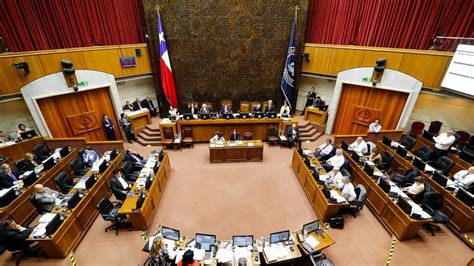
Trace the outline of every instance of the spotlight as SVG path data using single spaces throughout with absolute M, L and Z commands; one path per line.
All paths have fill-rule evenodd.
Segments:
M 376 65 L 374 68 L 373 74 L 371 80 L 374 87 L 379 83 L 381 82 L 381 78 L 382 78 L 385 67 L 387 60 L 386 58 L 381 58 L 376 60 Z
M 30 71 L 29 66 L 27 62 L 17 62 L 12 64 L 14 68 L 21 70 L 25 71 L 24 72 L 24 76 L 28 76 L 30 73 Z

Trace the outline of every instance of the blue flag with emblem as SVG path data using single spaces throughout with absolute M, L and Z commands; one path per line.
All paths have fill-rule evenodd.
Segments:
M 288 50 L 285 64 L 282 76 L 280 85 L 281 89 L 290 108 L 292 108 L 291 104 L 292 100 L 292 96 L 294 91 L 295 81 L 295 40 L 296 28 L 297 18 L 297 14 L 295 11 L 295 15 L 292 27 L 291 33 Z

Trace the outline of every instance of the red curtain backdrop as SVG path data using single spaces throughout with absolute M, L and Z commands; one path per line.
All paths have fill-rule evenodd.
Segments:
M 474 1 L 470 0 L 312 0 L 309 11 L 306 42 L 313 43 L 369 46 L 417 49 L 431 49 L 436 36 L 473 37 L 474 33 L 473 11 Z
M 5 39 L 10 50 L 17 52 L 21 51 L 55 49 L 64 48 L 105 45 L 143 43 L 143 23 L 139 8 L 140 0 L 0 0 L 0 33 Z

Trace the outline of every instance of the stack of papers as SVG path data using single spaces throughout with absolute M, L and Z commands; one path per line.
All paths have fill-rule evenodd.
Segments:
M 317 249 L 316 248 L 320 243 L 317 239 L 313 238 L 315 237 L 311 235 L 307 237 L 306 236 L 305 242 L 309 244 L 313 249 Z
M 234 142 L 230 142 L 228 146 L 235 146 L 238 145 Z
M 458 184 L 457 184 L 453 181 L 451 179 L 447 179 L 447 183 L 446 187 L 453 188 L 459 187 L 458 186 Z
M 250 258 L 252 254 L 251 253 L 249 249 L 245 247 L 236 247 L 234 251 L 234 257 L 235 261 L 237 261 L 242 257 L 246 258 Z
M 85 181 L 86 180 L 82 179 L 77 183 L 75 184 L 74 188 L 77 189 L 86 189 L 86 186 Z
M 283 258 L 289 255 L 289 253 L 287 249 L 280 244 L 273 244 L 268 247 L 266 247 L 264 248 L 264 252 L 268 261 L 275 261 L 279 259 L 279 258 Z
M 408 201 L 408 203 L 412 206 L 412 210 L 411 215 L 414 214 L 418 214 L 424 219 L 428 219 L 432 217 L 422 209 L 419 205 L 412 201 Z
M 384 177 L 384 174 L 381 172 L 377 170 L 374 170 L 373 176 L 374 175 L 375 176 Z
M 319 175 L 319 179 L 322 181 L 326 181 L 328 178 L 328 176 L 326 175 Z
M 231 262 L 233 259 L 234 254 L 233 253 L 231 250 L 227 249 L 219 249 L 216 254 L 216 258 L 219 263 L 224 263 Z
M 30 237 L 36 239 L 45 238 L 46 236 L 46 227 L 53 218 L 59 214 L 50 213 L 46 213 L 39 219 L 39 223 L 34 229 L 30 235 Z
M 8 188 L 0 190 L 0 197 L 3 197 L 9 190 L 14 189 L 12 187 L 10 188 Z
M 335 199 L 338 203 L 344 203 L 348 201 L 344 198 L 344 197 L 340 195 L 334 190 L 330 190 L 330 192 L 331 198 Z
M 424 171 L 429 172 L 433 172 L 437 169 L 435 169 L 429 165 L 427 164 L 425 164 L 425 168 Z

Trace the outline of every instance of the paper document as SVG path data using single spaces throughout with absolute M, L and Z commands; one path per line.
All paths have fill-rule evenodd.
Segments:
M 283 258 L 289 255 L 289 253 L 287 249 L 280 244 L 273 244 L 268 247 L 266 247 L 264 248 L 264 252 L 266 256 L 268 261 L 274 261 L 280 258 Z
M 194 260 L 202 260 L 204 258 L 205 254 L 205 250 L 201 249 L 199 249 L 193 248 L 194 254 Z
M 343 196 L 339 195 L 340 194 L 336 192 L 338 191 L 332 190 L 330 190 L 330 192 L 331 198 L 335 199 L 337 202 L 338 203 L 343 203 L 347 201 Z
M 366 161 L 366 162 L 369 166 L 373 166 L 376 164 L 371 161 Z
M 245 247 L 236 247 L 234 251 L 234 257 L 235 261 L 237 261 L 242 257 L 247 258 L 251 257 L 252 254 L 251 254 L 250 250 Z
M 219 249 L 216 254 L 216 258 L 219 263 L 224 263 L 231 262 L 233 259 L 233 255 L 234 255 L 232 251 L 227 249 Z
M 286 136 L 282 135 L 280 135 L 280 140 L 285 141 L 287 140 Z
M 429 165 L 427 164 L 425 164 L 425 168 L 424 171 L 429 172 L 433 172 L 437 169 L 435 169 Z
M 311 235 L 307 237 L 306 236 L 305 242 L 309 244 L 313 249 L 317 249 L 315 248 L 321 243 L 315 238 L 313 238 L 315 237 Z
M 377 170 L 375 170 L 373 174 L 375 176 L 384 177 L 384 174 L 381 172 Z
M 235 146 L 238 145 L 234 142 L 231 142 L 227 145 L 230 146 Z
M 450 179 L 447 179 L 447 183 L 446 187 L 453 188 L 455 188 L 459 186 L 458 184 Z
M 248 143 L 248 146 L 254 146 L 254 143 Z
M 312 151 L 308 149 L 304 149 L 303 152 L 303 154 L 307 155 L 311 155 L 312 153 Z
M 326 181 L 328 179 L 327 175 L 319 175 L 319 179 L 322 181 Z
M 82 179 L 77 183 L 75 184 L 74 188 L 77 189 L 86 189 L 86 187 L 85 180 L 82 180 Z
M 136 182 L 137 182 L 137 186 L 140 187 L 145 187 L 146 183 L 146 178 L 138 178 Z
M 5 189 L 0 190 L 0 197 L 3 197 L 6 193 L 12 189 L 14 188 L 7 188 Z

